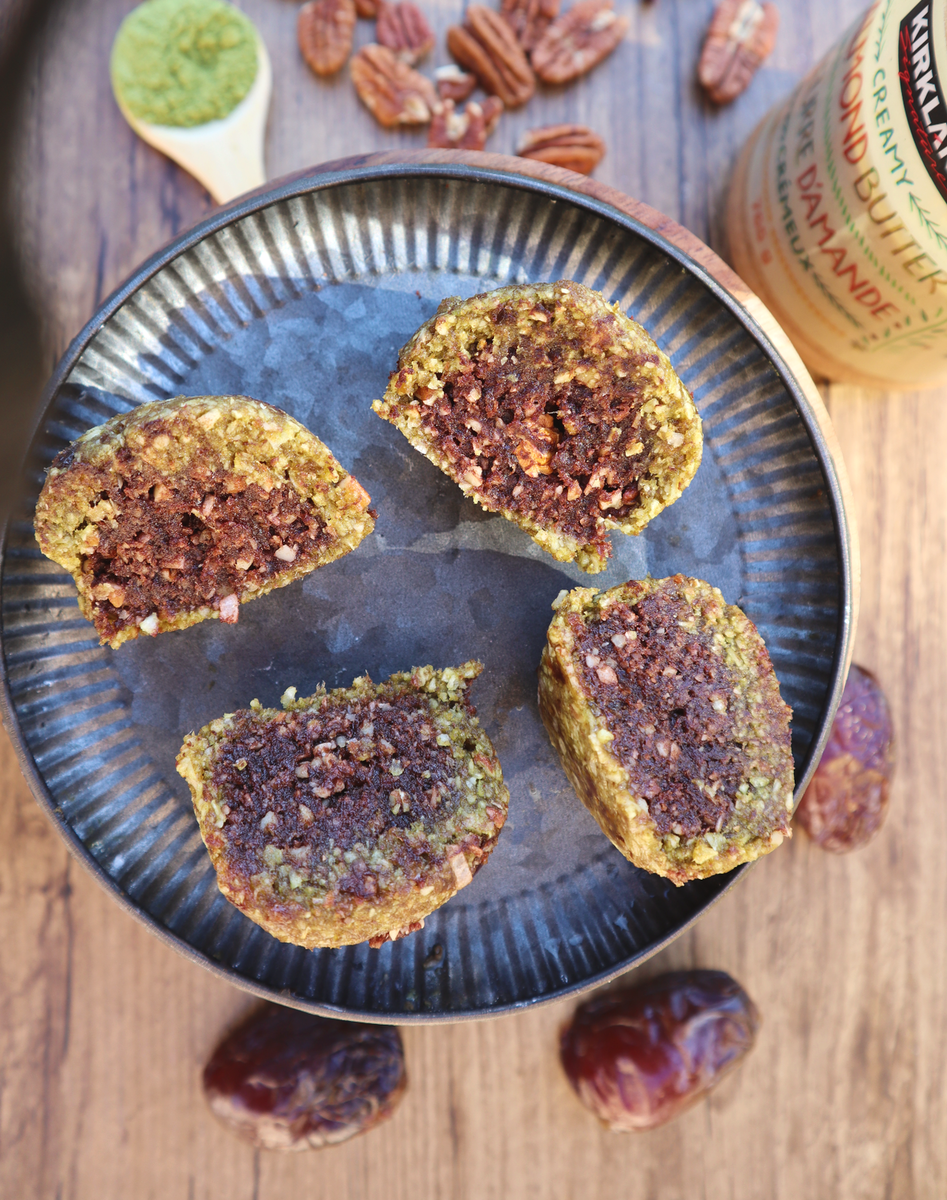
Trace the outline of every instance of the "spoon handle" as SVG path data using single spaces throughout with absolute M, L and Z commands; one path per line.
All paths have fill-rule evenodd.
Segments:
M 193 127 L 160 126 L 139 120 L 118 100 L 124 116 L 136 133 L 152 146 L 174 160 L 203 184 L 218 203 L 223 203 L 266 182 L 263 152 L 265 127 L 272 90 L 272 71 L 269 57 L 263 42 L 258 40 L 258 72 L 251 89 L 231 113 L 224 118 Z

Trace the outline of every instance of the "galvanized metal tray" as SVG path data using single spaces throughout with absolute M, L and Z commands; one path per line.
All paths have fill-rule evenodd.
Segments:
M 673 938 L 729 887 L 740 872 L 678 888 L 632 867 L 612 848 L 571 791 L 537 716 L 535 674 L 553 599 L 564 588 L 680 572 L 707 579 L 753 618 L 769 648 L 785 699 L 792 705 L 797 785 L 803 785 L 822 748 L 850 654 L 853 571 L 841 490 L 817 415 L 783 359 L 749 313 L 693 257 L 628 212 L 554 181 L 455 162 L 346 166 L 292 179 L 239 202 L 180 238 L 144 265 L 105 304 L 69 349 L 50 384 L 17 510 L 5 530 L 0 604 L 6 720 L 35 793 L 76 855 L 126 907 L 178 950 L 254 993 L 314 1011 L 401 1022 L 486 1016 L 581 990 L 642 960 Z M 272 706 L 289 684 L 301 694 L 427 663 L 445 666 L 474 656 L 486 664 L 473 696 L 511 786 L 510 820 L 487 867 L 416 934 L 385 947 L 308 951 L 276 942 L 220 897 L 174 757 L 186 732 L 257 697 Z M 704 461 L 687 493 L 636 539 L 615 535 L 609 571 L 595 578 L 556 563 L 515 527 L 477 508 L 370 409 L 407 338 L 446 295 L 469 295 L 507 283 L 574 278 L 612 298 L 650 331 L 693 393 L 704 423 Z M 243 609 L 236 628 L 213 622 L 109 651 L 79 614 L 71 579 L 38 552 L 31 517 L 45 469 L 57 451 L 87 428 L 144 401 L 176 394 L 245 393 L 284 408 L 319 435 L 368 490 L 380 515 L 376 531 L 355 553 Z

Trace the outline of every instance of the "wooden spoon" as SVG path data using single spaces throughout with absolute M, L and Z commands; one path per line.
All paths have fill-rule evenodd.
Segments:
M 263 138 L 272 89 L 272 72 L 269 57 L 262 39 L 257 38 L 258 70 L 249 92 L 226 117 L 190 127 L 158 125 L 140 120 L 129 111 L 116 91 L 116 100 L 123 115 L 135 132 L 145 141 L 175 161 L 203 184 L 218 203 L 223 203 L 264 183 Z

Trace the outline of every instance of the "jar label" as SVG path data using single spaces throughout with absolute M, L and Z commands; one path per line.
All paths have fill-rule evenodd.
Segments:
M 936 66 L 947 64 L 945 0 L 878 0 L 758 129 L 745 153 L 728 219 L 737 269 L 758 289 L 810 363 L 836 377 L 910 384 L 943 377 L 947 362 L 947 104 Z
M 947 199 L 947 110 L 937 70 L 931 31 L 931 3 L 923 2 L 916 5 L 900 23 L 898 51 L 898 66 L 905 112 L 913 138 L 923 164 L 942 197 Z

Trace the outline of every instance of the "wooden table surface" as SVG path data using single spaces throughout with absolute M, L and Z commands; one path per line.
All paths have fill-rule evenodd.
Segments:
M 947 1134 L 943 1082 L 947 1024 L 947 874 L 941 865 L 947 840 L 947 655 L 947 390 L 898 395 L 834 385 L 823 390 L 847 464 L 861 537 L 863 583 L 855 659 L 879 675 L 892 704 L 900 741 L 889 822 L 868 849 L 842 858 L 817 851 L 801 833 L 749 875 L 687 933 L 641 970 L 697 965 L 727 970 L 745 985 L 765 1017 L 756 1051 L 710 1099 L 664 1129 L 641 1135 L 609 1135 L 577 1104 L 558 1067 L 555 1036 L 573 1006 L 567 1001 L 495 1020 L 405 1030 L 411 1086 L 394 1119 L 370 1135 L 324 1152 L 284 1155 L 251 1151 L 211 1120 L 200 1093 L 200 1068 L 220 1033 L 255 1001 L 172 952 L 132 919 L 74 862 L 28 792 L 4 735 L 0 757 L 0 1195 L 22 1199 L 148 1200 L 304 1196 L 313 1200 L 523 1200 L 527 1197 L 621 1200 L 935 1200 L 947 1195 Z M 61 0 L 30 64 L 15 133 L 14 215 L 20 263 L 43 323 L 43 350 L 49 369 L 103 297 L 147 255 L 214 207 L 200 187 L 132 135 L 111 100 L 105 71 L 111 39 L 131 0 Z M 585 121 L 603 134 L 609 149 L 596 177 L 666 213 L 719 249 L 723 193 L 736 150 L 763 112 L 786 93 L 863 8 L 860 0 L 784 2 L 777 50 L 745 96 L 722 112 L 703 105 L 693 77 L 711 0 L 617 0 L 632 22 L 628 39 L 608 62 L 574 86 L 542 92 L 525 110 L 505 116 L 488 149 L 511 153 L 523 128 L 563 120 Z M 424 134 L 384 132 L 357 102 L 345 72 L 329 83 L 313 78 L 297 56 L 291 0 L 242 0 L 267 40 L 276 74 L 266 156 L 271 177 L 354 152 L 423 146 Z M 440 39 L 435 63 L 447 62 L 442 33 L 460 12 L 460 0 L 426 0 Z

